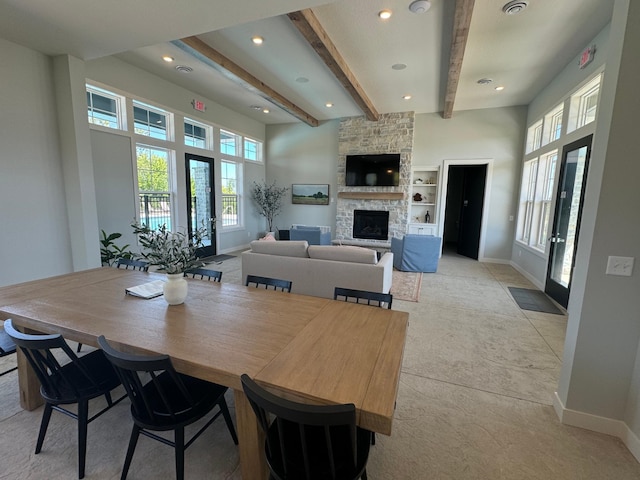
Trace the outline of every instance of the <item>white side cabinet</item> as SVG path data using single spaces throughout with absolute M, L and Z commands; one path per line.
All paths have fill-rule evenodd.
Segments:
M 408 232 L 409 234 L 432 235 L 437 235 L 437 213 L 439 167 L 412 167 Z

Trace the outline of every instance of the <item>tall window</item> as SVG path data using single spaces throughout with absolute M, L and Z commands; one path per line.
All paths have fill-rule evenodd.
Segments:
M 164 223 L 171 230 L 171 204 L 169 168 L 172 152 L 167 149 L 137 144 L 136 149 L 140 222 L 155 230 Z
M 240 226 L 240 221 L 239 209 L 240 201 L 239 189 L 240 179 L 240 165 L 234 162 L 222 160 L 221 165 L 222 201 L 222 227 Z
M 210 135 L 208 131 L 212 130 L 206 125 L 190 119 L 186 118 L 184 120 L 184 141 L 185 145 L 204 149 L 209 147 L 208 139 Z
M 115 129 L 124 129 L 123 107 L 124 98 L 111 92 L 93 86 L 87 85 L 86 87 L 88 118 L 88 123 Z
M 239 153 L 241 142 L 240 144 L 241 137 L 228 131 L 220 130 L 220 149 L 222 154 L 230 155 L 235 156 L 240 156 L 240 151 Z
M 540 201 L 537 242 L 536 247 L 543 251 L 547 242 L 547 237 L 549 230 L 549 226 L 551 219 L 551 202 L 553 195 L 553 190 L 557 160 L 557 150 L 543 156 L 540 161 L 541 181 L 540 192 Z
M 520 210 L 519 218 L 521 223 L 519 226 L 520 233 L 519 240 L 529 245 L 532 226 L 533 214 L 535 199 L 535 192 L 538 167 L 538 158 L 525 163 L 523 185 L 521 193 Z
M 599 91 L 602 75 L 600 74 L 595 77 L 571 96 L 570 102 L 568 130 L 570 132 L 582 127 L 594 121 L 596 117 L 599 95 Z
M 245 137 L 244 140 L 244 158 L 248 160 L 257 161 L 262 161 L 261 154 L 261 150 L 262 144 L 256 141 Z
M 170 140 L 168 132 L 169 113 L 161 109 L 147 105 L 137 101 L 133 101 L 134 119 L 134 130 L 136 134 L 147 136 L 153 138 L 164 140 Z

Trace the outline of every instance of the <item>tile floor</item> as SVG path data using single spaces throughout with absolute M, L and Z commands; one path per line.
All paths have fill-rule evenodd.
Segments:
M 537 479 L 623 480 L 640 479 L 640 465 L 617 438 L 559 424 L 551 404 L 561 364 L 566 317 L 520 310 L 508 293 L 507 286 L 535 288 L 510 266 L 482 263 L 447 253 L 441 260 L 437 274 L 424 274 L 420 303 L 394 301 L 394 308 L 410 312 L 410 321 L 393 436 L 378 435 L 368 462 L 369 479 L 447 479 L 516 480 Z M 54 415 L 42 452 L 36 457 L 33 452 L 41 411 L 25 412 L 18 406 L 16 372 L 0 377 L 0 479 L 77 479 L 75 423 L 60 415 Z M 130 429 L 127 405 L 120 405 L 90 426 L 86 479 L 118 479 Z M 237 451 L 223 425 L 209 429 L 186 453 L 186 479 L 240 479 Z M 128 479 L 174 478 L 172 449 L 144 438 L 140 440 Z M 223 271 L 223 281 L 240 283 L 240 258 L 209 266 Z M 13 363 L 13 357 L 0 360 L 0 372 Z

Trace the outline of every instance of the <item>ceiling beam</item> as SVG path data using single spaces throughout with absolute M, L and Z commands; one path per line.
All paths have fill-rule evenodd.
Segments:
M 288 113 L 309 125 L 315 127 L 319 126 L 319 121 L 292 102 L 255 77 L 238 65 L 206 43 L 195 36 L 180 39 L 172 43 L 198 58 L 215 69 L 227 78 L 240 85 L 255 94 L 274 104 Z
M 288 16 L 292 22 L 311 46 L 322 59 L 338 80 L 352 97 L 355 102 L 363 112 L 368 120 L 376 122 L 379 118 L 379 114 L 371 101 L 367 96 L 363 89 L 343 58 L 316 17 L 310 9 L 306 9 L 300 11 L 289 13 Z
M 456 0 L 455 11 L 453 26 L 452 42 L 448 74 L 448 78 L 444 104 L 443 118 L 448 119 L 452 117 L 455 99 L 463 61 L 464 54 L 469 33 L 469 29 L 475 0 Z

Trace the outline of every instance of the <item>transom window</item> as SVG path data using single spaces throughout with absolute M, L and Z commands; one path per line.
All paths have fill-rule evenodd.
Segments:
M 115 129 L 124 129 L 124 124 L 122 112 L 123 98 L 111 92 L 95 87 L 87 85 L 86 87 L 88 118 L 88 123 Z
M 163 110 L 137 101 L 133 101 L 134 121 L 134 130 L 136 134 L 147 136 L 153 138 L 164 140 L 170 140 L 168 133 L 168 121 L 169 113 Z
M 239 209 L 240 201 L 239 189 L 240 181 L 240 165 L 235 162 L 222 160 L 221 165 L 222 201 L 222 227 L 240 226 L 240 221 Z
M 571 96 L 570 103 L 568 129 L 569 132 L 573 131 L 595 121 L 599 97 L 599 91 L 602 74 L 595 77 L 584 86 Z
M 244 142 L 244 158 L 248 160 L 257 161 L 261 161 L 261 150 L 262 144 L 256 141 L 245 137 Z
M 530 126 L 527 135 L 527 143 L 526 152 L 529 153 L 534 151 L 540 148 L 541 144 L 543 129 L 543 124 L 542 119 Z
M 545 145 L 559 139 L 562 132 L 562 124 L 564 109 L 564 104 L 562 103 L 549 112 L 544 118 L 544 132 L 543 145 Z
M 208 139 L 210 135 L 209 131 L 212 129 L 206 125 L 191 119 L 185 118 L 184 121 L 184 141 L 185 145 L 204 149 L 208 147 Z
M 241 143 L 241 137 L 238 135 L 224 130 L 220 130 L 220 150 L 222 154 L 230 155 L 235 156 L 239 156 L 239 151 Z

